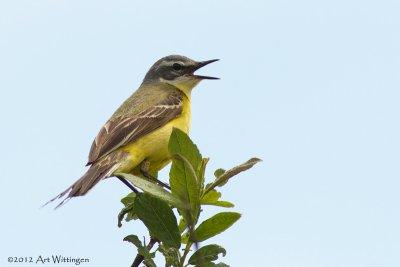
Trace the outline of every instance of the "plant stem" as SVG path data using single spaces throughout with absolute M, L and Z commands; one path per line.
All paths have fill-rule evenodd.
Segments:
M 188 241 L 185 248 L 183 256 L 181 258 L 181 265 L 184 266 L 185 260 L 187 256 L 190 251 L 190 249 L 192 245 L 193 244 L 189 241 Z
M 132 263 L 131 267 L 139 267 L 140 263 L 144 260 L 144 257 L 142 255 L 138 254 L 137 254 L 135 258 L 133 263 Z M 154 243 L 160 242 L 156 239 L 151 237 L 148 246 L 147 244 L 147 249 L 150 250 L 151 250 L 151 248 L 156 244 Z

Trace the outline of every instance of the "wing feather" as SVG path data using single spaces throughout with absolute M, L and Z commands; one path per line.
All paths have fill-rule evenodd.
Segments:
M 102 128 L 93 142 L 89 155 L 88 165 L 93 164 L 96 160 L 129 143 L 134 141 L 147 134 L 164 125 L 181 114 L 182 110 L 182 94 L 176 93 L 170 95 L 158 104 L 150 107 L 135 115 L 125 116 L 120 116 L 109 120 Z

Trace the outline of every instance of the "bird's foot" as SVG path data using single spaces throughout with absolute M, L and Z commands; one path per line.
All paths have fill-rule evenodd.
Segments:
M 140 171 L 142 175 L 146 178 L 150 180 L 155 181 L 160 185 L 170 190 L 171 190 L 171 188 L 168 184 L 163 182 L 163 181 L 158 180 L 157 178 L 153 176 L 149 173 L 150 163 L 148 160 L 144 160 L 146 161 L 143 161 L 140 167 Z

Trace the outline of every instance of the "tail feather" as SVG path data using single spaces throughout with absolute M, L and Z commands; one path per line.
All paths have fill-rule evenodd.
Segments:
M 67 202 L 71 198 L 85 195 L 89 191 L 100 181 L 103 179 L 110 177 L 115 170 L 119 165 L 120 157 L 115 157 L 116 155 L 110 154 L 104 159 L 97 162 L 90 166 L 90 167 L 84 175 L 69 187 L 58 195 L 43 205 L 44 206 L 56 200 L 64 197 L 65 198 L 54 208 L 58 208 Z

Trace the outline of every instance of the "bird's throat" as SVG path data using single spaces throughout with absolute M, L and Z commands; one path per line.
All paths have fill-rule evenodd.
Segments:
M 196 85 L 201 81 L 199 80 L 192 80 L 188 81 L 182 81 L 169 83 L 184 93 L 188 98 L 189 100 L 191 97 L 191 92 Z

